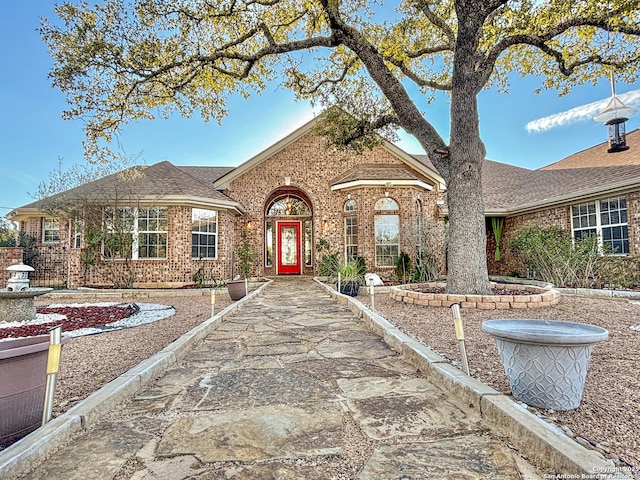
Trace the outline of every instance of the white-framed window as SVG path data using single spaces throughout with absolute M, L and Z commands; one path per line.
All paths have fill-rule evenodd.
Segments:
M 74 221 L 74 231 L 73 244 L 73 248 L 81 248 L 82 236 L 83 231 L 84 227 L 84 222 L 80 219 L 76 218 Z
M 103 244 L 103 254 L 105 258 L 118 259 L 126 258 L 137 259 L 162 259 L 167 257 L 168 225 L 167 207 L 142 207 L 138 208 L 124 207 L 106 207 L 104 211 L 104 220 L 106 235 Z
M 133 220 L 134 216 L 133 209 L 129 207 L 105 207 L 103 213 L 103 220 L 105 232 L 105 238 L 102 245 L 103 257 L 110 259 L 132 258 L 133 238 Z
M 137 220 L 136 224 L 137 230 L 134 234 L 137 239 L 137 259 L 148 258 L 167 258 L 168 226 L 167 207 L 145 207 L 137 209 Z
M 273 260 L 274 250 L 273 246 L 274 226 L 274 222 L 271 220 L 266 220 L 265 225 L 265 266 L 269 267 L 273 265 Z
M 375 231 L 376 259 L 376 266 L 381 267 L 394 267 L 399 256 L 400 246 L 399 206 L 396 201 L 388 197 L 384 197 L 376 202 L 374 207 L 375 213 L 374 217 Z
M 312 233 L 313 229 L 312 220 L 304 220 L 304 242 L 305 262 L 305 266 L 312 266 L 313 256 L 313 235 Z
M 620 255 L 625 255 L 629 253 L 628 227 L 627 220 L 627 204 L 625 196 L 615 196 L 604 199 L 577 204 L 571 206 L 572 226 L 572 234 L 574 239 L 578 239 L 593 235 L 597 235 L 600 246 L 606 248 L 605 252 Z
M 218 250 L 218 212 L 213 210 L 193 208 L 192 211 L 192 258 L 199 258 L 216 259 Z
M 58 219 L 48 218 L 43 218 L 42 229 L 42 239 L 43 243 L 54 243 L 60 241 L 60 223 Z
M 358 232 L 357 217 L 356 213 L 357 209 L 357 205 L 355 201 L 350 199 L 345 202 L 344 207 L 345 216 L 344 219 L 344 232 L 345 238 L 344 242 L 345 246 L 345 258 L 355 258 L 358 254 Z

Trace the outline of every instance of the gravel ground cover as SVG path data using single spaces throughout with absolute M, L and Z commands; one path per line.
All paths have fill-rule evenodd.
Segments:
M 540 318 L 588 323 L 607 328 L 610 339 L 594 346 L 581 405 L 573 411 L 555 412 L 531 408 L 534 413 L 557 425 L 584 445 L 599 451 L 606 457 L 636 467 L 640 467 L 640 355 L 638 347 L 640 331 L 632 328 L 640 326 L 640 304 L 616 300 L 563 296 L 558 305 L 542 309 L 501 311 L 462 310 L 468 358 L 472 375 L 501 392 L 510 395 L 509 386 L 492 337 L 481 331 L 481 323 L 485 320 L 500 318 Z M 75 338 L 64 347 L 56 394 L 55 415 L 59 415 L 106 383 L 155 353 L 209 317 L 211 312 L 210 300 L 208 296 L 176 297 L 154 297 L 154 303 L 173 306 L 177 313 L 171 317 L 149 324 L 117 331 Z M 376 294 L 375 302 L 376 311 L 409 334 L 457 365 L 460 359 L 450 308 L 424 307 L 396 302 L 387 294 Z M 225 292 L 216 296 L 216 311 L 232 303 Z M 369 304 L 368 294 L 361 291 L 359 298 L 365 305 Z M 40 298 L 38 306 L 51 302 Z M 104 301 L 122 301 L 115 298 Z
M 175 307 L 176 312 L 173 316 L 151 323 L 109 332 L 72 338 L 63 348 L 54 404 L 54 416 L 61 414 L 105 384 L 152 355 L 211 316 L 210 296 L 197 296 L 181 296 L 153 297 L 153 303 Z M 232 303 L 226 292 L 216 293 L 216 312 Z M 36 305 L 47 305 L 52 301 L 45 298 L 36 301 Z M 101 299 L 101 302 L 122 302 L 122 298 Z M 104 309 L 105 315 L 109 315 L 109 309 Z
M 482 321 L 500 318 L 536 318 L 587 323 L 606 328 L 609 332 L 608 341 L 594 345 L 581 404 L 576 410 L 556 412 L 529 407 L 535 413 L 558 426 L 585 446 L 595 449 L 607 457 L 640 468 L 640 351 L 640 331 L 634 328 L 640 324 L 640 305 L 621 300 L 589 298 L 563 295 L 559 303 L 552 307 L 537 309 L 501 311 L 462 309 L 461 314 L 463 321 L 466 346 L 471 375 L 505 394 L 511 393 L 493 338 L 481 330 Z M 376 311 L 403 330 L 455 364 L 460 365 L 460 355 L 454 329 L 451 310 L 443 307 L 427 307 L 396 302 L 387 294 L 377 294 L 375 298 Z M 370 302 L 369 295 L 360 293 L 359 299 L 367 306 Z

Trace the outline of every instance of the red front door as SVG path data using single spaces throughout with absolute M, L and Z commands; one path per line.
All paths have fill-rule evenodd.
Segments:
M 301 274 L 301 222 L 277 222 L 277 258 L 278 274 Z

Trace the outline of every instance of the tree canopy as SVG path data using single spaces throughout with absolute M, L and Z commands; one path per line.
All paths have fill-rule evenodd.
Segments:
M 107 0 L 98 5 L 63 3 L 55 9 L 61 21 L 43 21 L 41 32 L 55 61 L 51 74 L 54 84 L 66 94 L 70 106 L 64 117 L 86 119 L 88 155 L 96 154 L 101 141 L 109 142 L 126 122 L 179 113 L 186 117 L 198 112 L 204 120 L 224 118 L 228 95 L 250 96 L 274 82 L 292 90 L 297 96 L 325 107 L 337 105 L 325 131 L 334 142 L 357 150 L 371 145 L 376 132 L 388 133 L 400 126 L 417 139 L 447 182 L 450 230 L 448 291 L 484 292 L 488 289 L 483 211 L 480 181 L 485 150 L 479 135 L 477 96 L 482 89 L 495 85 L 507 89 L 509 72 L 541 76 L 541 88 L 554 88 L 563 94 L 573 85 L 596 80 L 614 69 L 618 78 L 628 82 L 636 80 L 640 48 L 639 1 L 619 0 L 457 0 L 453 1 L 407 0 L 398 3 L 377 0 Z M 448 91 L 451 96 L 449 141 L 442 138 L 418 105 L 437 91 Z M 421 92 L 417 99 L 408 92 Z

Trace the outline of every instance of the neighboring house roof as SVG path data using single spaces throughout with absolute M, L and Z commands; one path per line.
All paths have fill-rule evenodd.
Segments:
M 640 129 L 636 129 L 626 134 L 626 143 L 630 148 L 624 151 L 608 154 L 606 150 L 610 147 L 607 141 L 600 144 L 573 154 L 557 162 L 541 168 L 540 170 L 550 170 L 579 168 L 598 167 L 620 166 L 629 165 L 640 165 Z
M 39 213 L 48 206 L 66 204 L 79 201 L 87 203 L 110 203 L 119 202 L 123 204 L 134 202 L 138 204 L 148 204 L 157 202 L 161 199 L 163 204 L 176 204 L 229 209 L 244 213 L 242 205 L 213 188 L 209 179 L 225 172 L 221 170 L 210 170 L 207 175 L 196 176 L 199 170 L 177 167 L 166 160 L 152 165 L 131 167 L 124 170 L 87 183 L 58 194 L 36 201 L 14 210 L 6 216 L 11 220 L 19 220 Z
M 348 188 L 363 186 L 377 186 L 389 184 L 396 186 L 406 186 L 411 185 L 420 186 L 428 190 L 433 190 L 433 185 L 423 177 L 416 174 L 416 172 L 405 165 L 391 165 L 369 164 L 364 164 L 353 167 L 331 183 L 332 190 L 338 190 Z
M 316 117 L 268 148 L 237 167 L 219 179 L 214 184 L 215 188 L 222 190 L 226 190 L 230 182 L 259 165 L 259 164 L 268 159 L 314 129 L 319 121 L 319 117 Z M 430 161 L 423 161 L 399 148 L 390 142 L 383 140 L 382 147 L 394 155 L 402 161 L 422 174 L 426 177 L 430 179 L 441 189 L 445 188 L 444 180 L 438 172 L 433 166 Z

